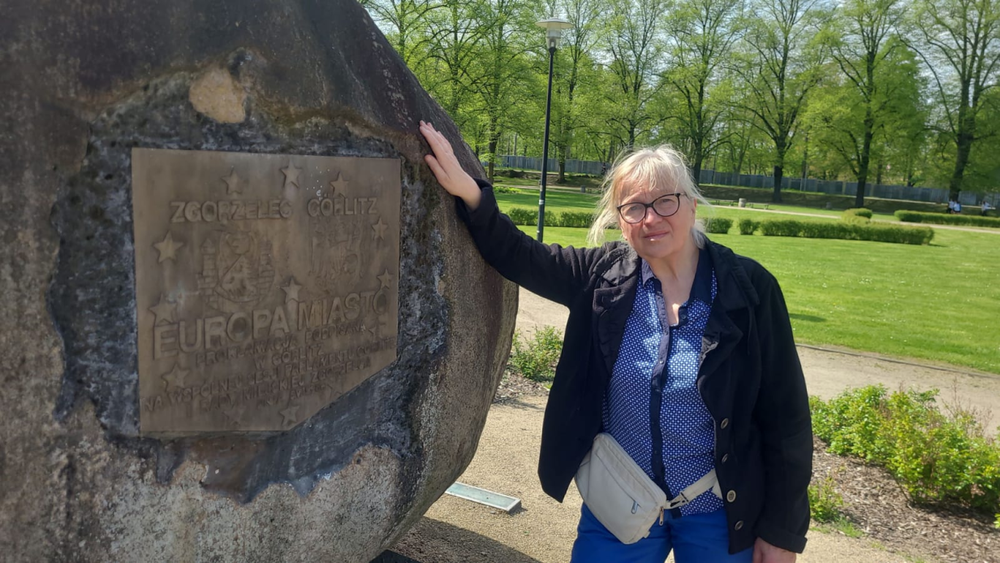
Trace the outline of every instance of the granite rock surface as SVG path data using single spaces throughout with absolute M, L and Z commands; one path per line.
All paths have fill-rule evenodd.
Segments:
M 435 182 L 421 159 L 427 149 L 417 131 L 418 120 L 430 120 L 451 138 L 466 169 L 482 174 L 480 165 L 442 109 L 423 90 L 355 0 L 234 1 L 117 0 L 14 1 L 0 4 L 0 413 L 0 543 L 6 561 L 371 561 L 412 525 L 464 469 L 472 458 L 508 353 L 516 309 L 516 288 L 483 263 L 455 214 L 453 201 Z M 396 361 L 294 429 L 279 433 L 210 435 L 167 440 L 142 436 L 139 426 L 135 288 L 130 163 L 132 147 L 286 154 L 399 158 L 401 165 L 399 335 Z

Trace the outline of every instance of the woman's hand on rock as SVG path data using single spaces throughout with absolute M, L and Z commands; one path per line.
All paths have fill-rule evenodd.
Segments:
M 451 195 L 462 198 L 468 208 L 474 210 L 478 207 L 481 197 L 480 189 L 471 176 L 463 170 L 456 157 L 449 141 L 428 122 L 420 121 L 420 130 L 430 146 L 433 153 L 425 156 L 425 161 L 431 169 L 437 180 Z

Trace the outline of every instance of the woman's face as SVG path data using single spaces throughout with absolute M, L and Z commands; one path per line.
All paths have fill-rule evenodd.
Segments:
M 676 213 L 664 218 L 651 207 L 645 208 L 645 217 L 637 223 L 631 224 L 624 220 L 619 212 L 619 222 L 624 238 L 636 251 L 639 256 L 648 261 L 670 256 L 680 251 L 692 237 L 691 231 L 695 223 L 697 202 L 685 195 L 669 197 L 678 202 Z M 674 187 L 651 190 L 642 185 L 625 184 L 622 188 L 622 198 L 618 206 L 634 203 L 650 204 L 659 198 L 682 191 Z M 669 206 L 660 201 L 660 208 L 669 210 Z

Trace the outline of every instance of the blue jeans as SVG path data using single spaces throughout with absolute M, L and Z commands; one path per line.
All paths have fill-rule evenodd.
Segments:
M 598 521 L 584 503 L 577 536 L 572 549 L 572 563 L 663 563 L 671 551 L 675 551 L 676 563 L 751 563 L 753 548 L 732 555 L 728 554 L 728 527 L 724 509 L 708 514 L 690 515 L 675 519 L 665 512 L 663 526 L 657 520 L 651 528 L 649 536 L 633 544 L 623 544 Z

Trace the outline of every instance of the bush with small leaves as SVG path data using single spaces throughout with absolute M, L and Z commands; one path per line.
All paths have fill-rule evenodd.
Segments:
M 969 215 L 953 214 L 951 215 L 901 210 L 897 210 L 894 214 L 899 221 L 906 222 L 969 226 L 993 228 L 1000 228 L 1000 218 Z
M 1000 504 L 1000 445 L 986 433 L 971 411 L 951 407 L 946 415 L 936 407 L 937 390 L 921 392 L 899 391 L 889 394 L 883 385 L 850 390 L 827 402 L 814 398 L 810 399 L 814 433 L 827 444 L 831 452 L 843 455 L 855 455 L 871 463 L 883 466 L 894 476 L 914 501 L 921 503 L 955 503 L 992 515 Z
M 818 522 L 827 523 L 835 522 L 841 515 L 841 510 L 844 504 L 843 497 L 835 490 L 835 481 L 831 476 L 827 476 L 823 481 L 809 485 L 807 490 L 810 508 L 811 517 Z
M 842 218 L 846 219 L 850 217 L 862 217 L 869 220 L 872 218 L 873 214 L 871 210 L 866 208 L 851 208 L 845 210 L 842 214 Z
M 760 230 L 764 236 L 778 236 L 856 240 L 921 245 L 930 243 L 934 235 L 933 229 L 926 227 L 907 227 L 877 224 L 860 224 L 840 222 L 809 222 L 790 220 L 766 220 L 761 223 Z
M 585 228 L 590 228 L 593 218 L 593 214 L 585 212 L 567 212 L 559 213 L 559 219 L 558 226 L 564 227 Z
M 515 333 L 508 362 L 510 368 L 525 377 L 537 381 L 550 381 L 554 378 L 556 365 L 561 354 L 563 339 L 561 332 L 551 327 L 544 327 L 537 330 L 531 338 L 523 338 L 520 333 Z
M 733 222 L 730 218 L 711 217 L 704 220 L 706 231 L 713 234 L 727 234 L 731 227 Z
M 738 224 L 738 228 L 741 235 L 752 235 L 755 231 L 759 229 L 761 223 L 748 218 L 744 218 L 739 220 Z

